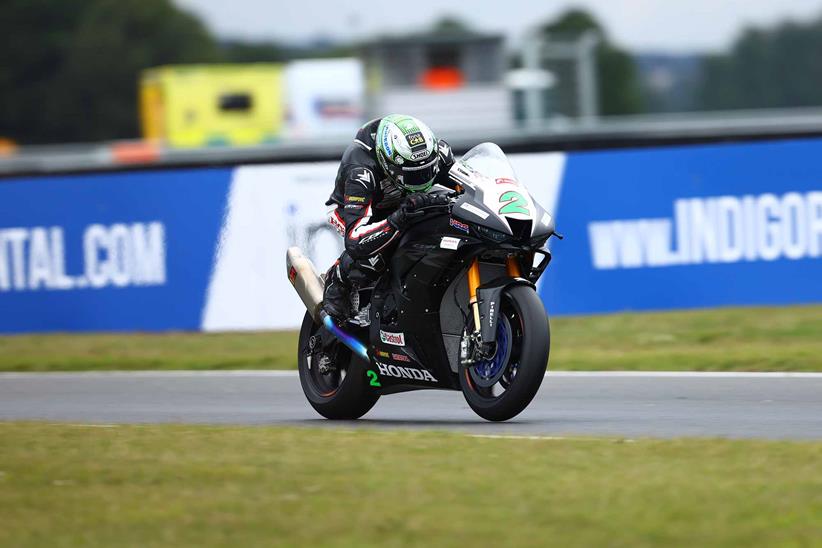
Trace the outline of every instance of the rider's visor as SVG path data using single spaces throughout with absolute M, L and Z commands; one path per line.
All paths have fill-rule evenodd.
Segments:
M 391 177 L 400 187 L 409 192 L 421 192 L 426 191 L 431 188 L 440 168 L 438 155 L 434 154 L 432 159 L 425 163 L 417 166 L 411 165 L 402 165 L 390 164 L 389 169 Z

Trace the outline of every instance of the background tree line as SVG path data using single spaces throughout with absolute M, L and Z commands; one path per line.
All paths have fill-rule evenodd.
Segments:
M 5 37 L 5 47 L 0 49 L 0 135 L 24 144 L 79 142 L 134 138 L 139 136 L 137 102 L 139 73 L 144 69 L 167 64 L 230 62 L 273 62 L 308 56 L 332 56 L 353 54 L 355 45 L 330 46 L 309 51 L 272 42 L 259 43 L 216 40 L 198 18 L 176 7 L 171 0 L 4 0 L 0 21 L 0 35 Z M 726 54 L 699 58 L 699 82 L 678 103 L 697 109 L 777 107 L 817 105 L 822 87 L 822 63 L 817 52 L 822 51 L 822 18 L 805 24 L 783 24 L 771 30 L 747 30 Z M 596 53 L 601 114 L 616 115 L 656 110 L 644 91 L 635 57 L 609 40 L 605 28 L 591 15 L 583 10 L 570 10 L 540 27 L 541 32 L 553 37 L 572 37 L 593 29 L 602 38 Z M 431 29 L 436 32 L 472 32 L 459 19 L 446 17 Z
M 76 142 L 134 138 L 138 136 L 138 79 L 142 69 L 169 64 L 231 62 L 279 61 L 298 56 L 301 52 L 273 43 L 218 42 L 196 17 L 178 8 L 169 0 L 6 0 L 0 12 L 0 35 L 5 37 L 6 47 L 0 49 L 0 135 L 24 144 Z
M 770 108 L 812 106 L 822 104 L 822 17 L 805 23 L 786 22 L 769 29 L 748 29 L 738 39 L 727 54 L 706 57 L 703 67 L 703 84 L 698 93 L 697 102 L 703 109 Z

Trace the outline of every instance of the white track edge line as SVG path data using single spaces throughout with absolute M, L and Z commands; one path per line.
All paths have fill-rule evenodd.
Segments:
M 589 441 L 615 443 L 633 443 L 636 441 L 630 438 L 608 437 L 589 437 L 567 436 L 548 435 L 508 434 L 470 434 L 465 434 L 466 437 L 485 439 L 527 440 L 542 441 Z
M 643 377 L 696 378 L 822 378 L 822 372 L 712 372 L 690 371 L 554 371 L 546 373 L 546 377 Z

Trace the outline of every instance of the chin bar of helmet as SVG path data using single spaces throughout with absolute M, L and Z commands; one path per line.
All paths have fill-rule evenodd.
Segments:
M 367 361 L 369 360 L 369 356 L 367 348 L 361 342 L 351 335 L 347 333 L 335 324 L 332 318 L 323 311 L 320 313 L 324 327 L 341 342 L 355 353 Z

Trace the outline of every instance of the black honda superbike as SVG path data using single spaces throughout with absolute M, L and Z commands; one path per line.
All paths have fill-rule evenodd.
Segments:
M 550 344 L 549 321 L 535 285 L 550 261 L 550 252 L 544 247 L 549 236 L 556 235 L 553 217 L 537 204 L 517 179 L 503 152 L 496 144 L 484 143 L 471 149 L 449 172 L 458 189 L 447 210 L 433 210 L 403 233 L 386 271 L 373 287 L 359 289 L 360 312 L 342 331 L 321 312 L 322 281 L 296 247 L 289 250 L 287 263 L 288 275 L 308 309 L 300 333 L 298 355 L 299 377 L 306 397 L 316 411 L 328 419 L 356 419 L 368 412 L 382 395 L 421 389 L 461 390 L 469 405 L 479 416 L 492 421 L 506 421 L 524 410 L 539 390 L 547 366 Z M 329 329 L 336 336 L 331 363 L 320 363 L 320 329 Z

